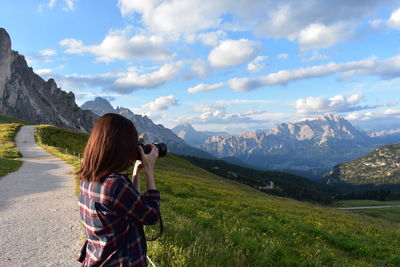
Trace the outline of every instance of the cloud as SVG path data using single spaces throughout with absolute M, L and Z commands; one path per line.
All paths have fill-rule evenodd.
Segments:
M 392 12 L 390 17 L 387 23 L 390 28 L 399 29 L 400 29 L 400 7 Z
M 76 4 L 78 0 L 63 0 L 64 4 L 63 10 L 66 11 L 73 11 L 75 8 Z M 47 8 L 52 9 L 56 6 L 58 1 L 56 0 L 50 0 L 47 5 Z M 39 8 L 40 11 L 44 11 L 43 10 L 45 6 L 44 5 L 40 5 Z
M 357 75 L 377 75 L 386 78 L 394 78 L 400 76 L 400 56 L 395 56 L 390 58 L 379 60 L 375 57 L 372 57 L 364 60 L 341 63 L 336 63 L 332 62 L 322 65 L 290 70 L 283 70 L 263 76 L 252 78 L 234 78 L 229 81 L 229 86 L 236 91 L 249 91 L 261 87 L 282 84 L 282 85 L 299 80 L 321 77 L 339 73 L 344 77 L 349 77 Z
M 53 73 L 53 70 L 51 69 L 38 69 L 33 71 L 35 72 L 35 73 L 39 75 L 47 75 Z
M 277 55 L 277 59 L 288 59 L 289 55 L 286 53 L 282 53 Z
M 222 87 L 226 84 L 224 83 L 217 83 L 215 84 L 200 84 L 194 87 L 189 88 L 187 91 L 192 94 L 204 91 L 212 91 Z
M 119 0 L 118 5 L 122 15 L 126 16 L 135 12 L 142 14 L 142 19 L 145 25 L 154 32 L 169 34 L 192 33 L 203 29 L 207 29 L 217 27 L 220 23 L 220 12 L 224 9 L 226 4 L 225 1 L 206 2 L 202 0 L 178 1 L 180 0 L 166 1 L 162 2 L 153 0 L 139 0 L 135 1 L 125 0 Z
M 139 74 L 137 68 L 135 67 L 130 68 L 128 73 L 123 74 L 123 77 L 118 78 L 115 82 L 116 87 L 115 90 L 120 91 L 130 92 L 137 89 L 146 88 L 148 89 L 157 87 L 166 83 L 178 76 L 183 65 L 182 60 L 177 62 L 164 64 L 160 69 L 152 72 L 143 74 Z
M 295 107 L 298 113 L 305 114 L 317 114 L 335 112 L 350 112 L 368 109 L 373 109 L 379 107 L 379 105 L 371 106 L 366 105 L 362 106 L 357 104 L 364 99 L 364 96 L 359 94 L 355 94 L 346 98 L 345 96 L 339 95 L 330 98 L 320 97 L 314 97 L 300 98 L 296 100 Z
M 134 68 L 136 67 L 129 68 L 127 72 L 112 72 L 95 75 L 82 75 L 76 74 L 66 75 L 62 75 L 51 73 L 45 76 L 55 78 L 63 87 L 70 88 L 100 88 L 104 90 L 109 90 L 125 94 L 130 93 L 133 91 L 141 89 L 151 89 L 162 85 L 170 81 L 178 76 L 183 65 L 183 62 L 179 61 L 180 62 L 168 63 L 163 65 L 157 70 L 145 73 L 142 74 L 140 69 Z
M 350 35 L 350 31 L 351 27 L 348 25 L 341 23 L 330 26 L 326 26 L 322 24 L 311 24 L 301 30 L 297 38 L 300 45 L 301 50 L 304 50 L 312 48 L 326 48 L 331 46 L 343 40 Z
M 117 60 L 136 60 L 148 58 L 155 60 L 168 60 L 174 57 L 175 55 L 166 49 L 166 42 L 162 37 L 155 35 L 138 34 L 131 37 L 128 37 L 131 28 L 124 29 L 126 30 L 113 31 L 109 33 L 99 45 L 95 45 L 85 46 L 81 40 L 71 39 L 64 39 L 59 42 L 60 45 L 68 48 L 65 51 L 66 53 L 75 54 L 91 53 L 97 56 L 97 60 L 101 62 L 111 62 Z
M 32 55 L 28 56 L 26 58 L 29 65 L 32 65 L 39 61 L 41 61 L 47 63 L 52 62 L 57 54 L 57 53 L 55 50 L 51 49 L 43 49 Z
M 238 40 L 229 40 L 221 41 L 220 44 L 211 51 L 208 57 L 211 66 L 219 68 L 235 66 L 240 65 L 246 63 L 250 61 L 256 57 L 259 50 L 259 44 L 255 42 L 244 39 Z
M 173 95 L 168 95 L 170 96 L 163 96 L 158 98 L 151 102 L 144 104 L 141 108 L 147 111 L 157 111 L 166 110 L 171 106 L 177 105 L 179 103 Z
M 214 47 L 218 45 L 220 40 L 226 37 L 226 33 L 224 31 L 220 30 L 216 31 L 203 33 L 201 33 L 197 35 L 197 39 L 198 39 L 205 45 Z
M 310 62 L 324 60 L 328 60 L 329 58 L 329 56 L 328 55 L 320 54 L 319 52 L 315 51 L 313 51 L 311 55 L 302 55 L 301 61 L 302 60 L 304 62 Z
M 269 58 L 266 56 L 257 56 L 254 60 L 247 65 L 247 70 L 252 73 L 256 73 L 261 71 L 265 66 L 266 65 L 261 62 L 267 59 Z
M 184 35 L 196 33 L 207 30 L 226 29 L 233 31 L 239 29 L 243 31 L 250 30 L 257 36 L 263 37 L 282 38 L 300 42 L 302 49 L 331 46 L 352 36 L 357 27 L 364 23 L 366 18 L 371 15 L 375 15 L 380 8 L 392 8 L 399 3 L 395 0 L 383 0 L 379 1 L 373 0 L 358 1 L 352 0 L 338 5 L 336 1 L 294 0 L 277 1 L 265 0 L 254 1 L 240 0 L 233 1 L 229 0 L 187 0 L 183 1 L 177 0 L 164 1 L 152 0 L 118 0 L 118 6 L 123 16 L 138 15 L 145 28 L 156 33 L 168 35 Z
M 191 69 L 191 73 L 189 73 L 188 78 L 190 79 L 194 77 L 199 77 L 203 79 L 210 75 L 210 74 L 212 71 L 208 63 L 203 60 L 199 58 L 196 59 L 192 61 Z
M 350 121 L 354 124 L 370 132 L 375 132 L 385 130 L 400 129 L 400 110 L 390 109 L 380 111 L 376 112 L 356 112 L 348 114 L 345 119 Z

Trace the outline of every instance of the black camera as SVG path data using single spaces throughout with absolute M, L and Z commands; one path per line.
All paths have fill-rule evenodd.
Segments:
M 156 147 L 158 150 L 158 156 L 161 157 L 162 157 L 166 156 L 168 149 L 166 144 L 164 143 L 153 143 Z M 149 154 L 150 153 L 152 148 L 150 144 L 146 144 L 140 143 L 137 145 L 141 146 L 145 154 Z M 140 159 L 140 155 L 139 153 L 139 157 Z

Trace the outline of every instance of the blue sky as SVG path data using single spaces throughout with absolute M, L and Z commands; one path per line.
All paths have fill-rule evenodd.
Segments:
M 147 115 L 156 122 L 171 128 L 180 123 L 189 122 L 200 130 L 225 131 L 236 134 L 248 131 L 267 129 L 278 123 L 297 121 L 330 113 L 339 114 L 364 129 L 400 128 L 400 1 L 347 0 L 259 1 L 231 0 L 121 0 L 117 1 L 61 0 L 1 0 L 0 27 L 4 27 L 11 36 L 13 49 L 25 55 L 29 65 L 44 79 L 52 77 L 63 90 L 74 92 L 79 105 L 98 96 L 108 98 L 114 107 L 119 106 L 127 107 L 136 113 Z

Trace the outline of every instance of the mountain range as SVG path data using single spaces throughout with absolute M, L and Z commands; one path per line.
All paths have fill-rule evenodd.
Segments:
M 119 114 L 131 120 L 134 124 L 140 135 L 140 137 L 145 143 L 162 142 L 166 143 L 170 152 L 182 155 L 190 155 L 205 158 L 214 158 L 210 154 L 200 149 L 190 146 L 183 140 L 176 135 L 169 129 L 160 124 L 156 125 L 153 121 L 146 116 L 135 114 L 127 108 L 121 107 L 114 108 L 105 98 L 97 97 L 92 101 L 87 101 L 80 107 L 84 110 L 89 110 L 100 116 L 101 116 L 107 113 L 114 113 Z
M 400 135 L 395 131 L 379 133 L 369 135 L 340 116 L 329 114 L 315 119 L 292 123 L 282 123 L 266 131 L 249 132 L 236 136 L 232 135 L 228 136 L 214 135 L 207 138 L 200 145 L 199 138 L 194 141 L 187 135 L 182 136 L 188 143 L 204 150 L 217 157 L 231 162 L 233 161 L 242 162 L 249 166 L 265 169 L 289 171 L 298 174 L 306 175 L 314 172 L 316 176 L 320 176 L 337 164 L 356 159 L 366 154 L 381 145 L 400 142 Z M 177 135 L 181 132 L 191 133 L 195 131 L 195 136 L 205 138 L 206 134 L 196 131 L 189 125 L 181 125 L 173 129 Z

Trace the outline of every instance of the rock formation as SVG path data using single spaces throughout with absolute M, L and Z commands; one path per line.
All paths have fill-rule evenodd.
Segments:
M 5 29 L 0 28 L 0 113 L 35 123 L 46 124 L 51 124 L 59 127 L 88 132 L 98 117 L 93 112 L 81 110 L 75 102 L 75 95 L 71 92 L 67 93 L 58 88 L 56 83 L 53 78 L 45 81 L 39 76 L 33 72 L 32 68 L 28 67 L 27 63 L 24 56 L 15 51 L 11 50 L 11 41 L 9 36 Z

